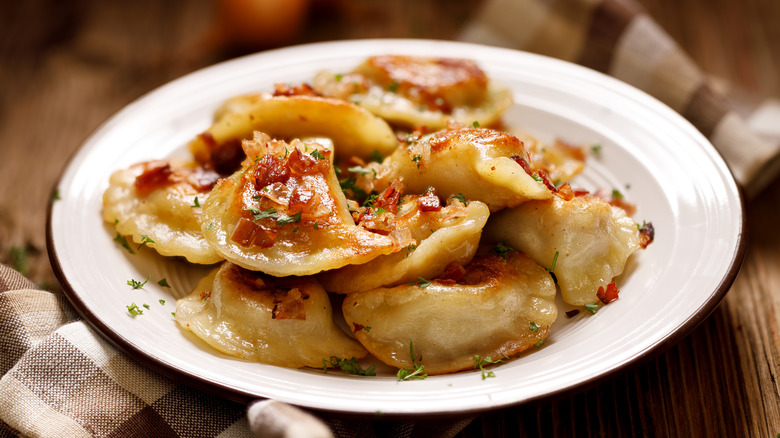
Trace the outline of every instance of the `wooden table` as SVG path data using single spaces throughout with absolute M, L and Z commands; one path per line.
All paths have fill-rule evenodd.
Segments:
M 159 2 L 152 0 L 121 2 L 36 0 L 25 2 L 4 2 L 0 16 L 0 234 L 0 260 L 17 267 L 37 283 L 55 291 L 60 289 L 49 264 L 45 244 L 45 218 L 51 190 L 70 156 L 101 122 L 138 96 L 183 74 L 242 52 L 217 45 L 212 33 L 213 2 Z M 592 388 L 481 415 L 464 430 L 461 436 L 560 436 L 564 435 L 713 436 L 774 436 L 780 432 L 780 329 L 777 322 L 780 315 L 780 180 L 747 203 L 748 224 L 747 251 L 743 269 L 725 300 L 702 325 L 672 348 Z M 775 0 L 641 0 L 651 15 L 684 47 L 706 72 L 750 94 L 780 97 L 780 3 Z M 399 0 L 387 1 L 313 0 L 306 27 L 288 43 L 363 37 L 396 37 L 453 38 L 462 24 L 479 8 L 479 2 L 436 0 Z

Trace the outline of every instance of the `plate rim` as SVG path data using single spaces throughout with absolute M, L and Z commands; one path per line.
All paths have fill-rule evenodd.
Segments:
M 162 88 L 170 86 L 180 80 L 234 63 L 245 62 L 255 57 L 297 49 L 324 46 L 366 44 L 379 41 L 384 43 L 457 45 L 523 54 L 546 59 L 546 62 L 558 63 L 597 74 L 613 86 L 626 87 L 665 107 L 704 141 L 703 145 L 725 165 L 728 185 L 735 187 L 739 206 L 739 227 L 736 244 L 726 271 L 706 301 L 694 311 L 671 333 L 608 370 L 572 385 L 540 394 L 524 397 L 513 402 L 457 410 L 414 413 L 406 412 L 382 412 L 382 418 L 445 418 L 500 409 L 580 391 L 608 380 L 630 368 L 656 357 L 686 337 L 712 313 L 725 297 L 738 275 L 745 257 L 747 243 L 745 233 L 747 223 L 744 190 L 735 180 L 723 157 L 712 145 L 710 141 L 677 112 L 645 92 L 613 77 L 589 68 L 563 60 L 520 50 L 490 46 L 466 42 L 423 39 L 402 39 L 377 38 L 352 40 L 326 41 L 295 45 L 246 55 L 222 61 L 190 72 L 162 84 L 139 96 L 108 117 L 91 131 L 71 155 L 54 185 L 54 191 L 58 188 L 75 160 L 95 138 L 137 104 Z M 174 368 L 130 343 L 126 343 L 122 337 L 101 321 L 77 293 L 65 273 L 54 243 L 53 216 L 54 202 L 47 202 L 46 236 L 47 251 L 51 265 L 67 299 L 87 324 L 112 345 L 146 367 L 177 382 L 235 402 L 246 403 L 263 398 L 241 388 L 219 382 Z M 318 406 L 300 405 L 308 409 L 350 417 L 377 416 L 375 414 Z

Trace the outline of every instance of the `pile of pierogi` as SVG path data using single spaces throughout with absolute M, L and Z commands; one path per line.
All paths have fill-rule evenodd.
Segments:
M 475 62 L 461 59 L 385 55 L 368 58 L 350 72 L 319 71 L 308 83 L 275 85 L 273 89 L 230 98 L 215 111 L 213 124 L 189 141 L 190 158 L 147 161 L 113 173 L 103 199 L 103 217 L 118 233 L 167 257 L 182 257 L 191 263 L 215 265 L 189 295 L 177 301 L 175 320 L 217 351 L 257 362 L 286 367 L 339 368 L 357 374 L 374 374 L 358 365 L 375 359 L 399 370 L 399 376 L 452 373 L 510 359 L 543 343 L 558 315 L 557 294 L 573 313 L 595 309 L 619 298 L 615 278 L 622 273 L 631 254 L 653 242 L 653 225 L 632 220 L 635 209 L 616 189 L 593 193 L 573 187 L 569 182 L 583 170 L 589 148 L 561 141 L 545 142 L 503 125 L 502 114 L 513 102 L 510 90 L 493 82 Z

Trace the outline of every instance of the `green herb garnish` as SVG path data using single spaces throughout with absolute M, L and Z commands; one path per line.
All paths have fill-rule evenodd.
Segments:
M 142 240 L 140 244 L 136 250 L 139 250 L 144 246 L 150 243 L 156 243 L 155 241 L 148 236 L 146 235 L 141 235 L 142 239 Z
M 195 196 L 193 204 L 189 207 L 194 208 L 200 208 L 201 206 L 200 202 L 199 201 L 197 196 Z
M 164 278 L 160 280 L 156 283 L 162 287 L 166 287 L 170 288 L 170 286 L 167 282 L 166 278 Z
M 133 302 L 131 305 L 126 306 L 127 310 L 130 314 L 134 316 L 143 314 L 143 309 L 140 308 L 137 304 Z
M 299 223 L 301 220 L 302 211 L 297 213 L 291 216 L 284 216 L 277 219 L 277 224 L 282 226 L 285 225 L 293 223 Z
M 248 208 L 243 211 L 248 211 L 252 213 L 254 222 L 266 218 L 276 219 L 280 216 L 277 211 L 273 206 L 267 209 L 262 211 L 256 208 Z
M 131 286 L 134 289 L 139 289 L 143 287 L 149 280 L 151 278 L 151 274 L 147 276 L 147 278 L 142 282 L 140 282 L 133 279 L 131 279 L 127 281 L 127 285 Z
M 482 379 L 484 380 L 490 377 L 495 377 L 495 374 L 491 371 L 485 371 L 484 366 L 496 364 L 500 363 L 504 360 L 502 359 L 493 360 L 491 356 L 482 357 L 476 354 L 474 355 L 475 363 L 473 369 L 479 368 L 481 372 Z M 504 355 L 504 359 L 508 359 L 508 357 Z
M 510 252 L 517 251 L 517 250 L 507 245 L 506 245 L 505 241 L 501 242 L 495 243 L 492 249 L 491 247 L 491 252 L 493 252 L 502 257 L 502 258 L 506 258 L 506 254 Z
M 454 195 L 451 196 L 455 199 L 461 202 L 465 207 L 467 204 L 465 197 L 462 193 L 458 193 Z
M 591 302 L 593 303 L 588 303 L 584 306 L 586 310 L 592 314 L 596 314 L 599 308 L 598 304 L 595 302 Z
M 412 341 L 410 339 L 410 354 L 412 361 L 412 368 L 408 369 L 399 369 L 397 376 L 397 380 L 401 381 L 401 380 L 424 379 L 429 375 L 425 371 L 424 365 L 418 363 L 416 355 L 415 355 Z
M 343 359 L 332 355 L 330 359 L 323 359 L 323 368 L 326 374 L 329 367 L 339 367 L 341 370 L 350 374 L 364 376 L 375 376 L 375 365 L 371 365 L 364 369 L 360 365 L 355 357 L 348 359 Z
M 539 331 L 539 327 L 536 323 L 532 321 L 529 326 L 530 331 L 536 333 Z

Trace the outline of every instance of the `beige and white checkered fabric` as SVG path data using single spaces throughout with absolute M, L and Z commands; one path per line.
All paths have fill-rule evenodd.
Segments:
M 260 438 L 303 437 L 427 437 L 442 438 L 454 436 L 467 426 L 472 418 L 410 422 L 374 421 L 323 417 L 283 403 L 268 400 L 258 401 L 247 406 L 207 394 L 164 377 L 139 364 L 109 344 L 76 315 L 69 303 L 59 295 L 39 289 L 17 272 L 0 263 L 0 422 L 0 436 L 67 437 L 256 437 Z
M 773 104 L 743 118 L 726 98 L 714 90 L 707 78 L 674 41 L 631 0 L 489 0 L 479 14 L 462 32 L 460 40 L 525 50 L 574 62 L 608 74 L 647 92 L 668 105 L 686 118 L 706 136 L 725 159 L 738 183 L 742 185 L 748 195 L 754 195 L 774 179 L 780 170 L 780 106 Z

